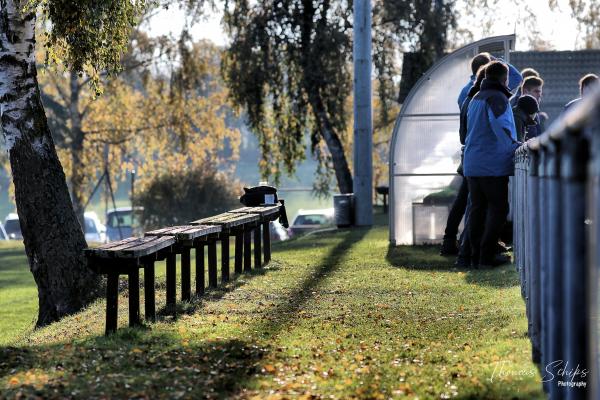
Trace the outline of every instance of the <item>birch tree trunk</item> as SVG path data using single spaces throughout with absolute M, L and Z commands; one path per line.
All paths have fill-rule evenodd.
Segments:
M 37 326 L 43 326 L 79 310 L 88 303 L 97 291 L 99 280 L 87 267 L 82 251 L 86 244 L 82 229 L 74 213 L 63 170 L 57 155 L 42 104 L 38 85 L 35 58 L 35 13 L 24 14 L 20 11 L 24 4 L 18 0 L 0 0 L 0 97 L 1 125 L 9 156 L 15 190 L 16 204 L 30 268 L 38 287 L 39 311 Z

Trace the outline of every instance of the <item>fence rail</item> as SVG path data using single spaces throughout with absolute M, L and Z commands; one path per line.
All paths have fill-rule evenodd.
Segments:
M 544 388 L 552 399 L 600 399 L 599 382 L 600 367 L 599 356 L 600 340 L 598 314 L 600 307 L 600 248 L 597 243 L 600 233 L 600 89 L 579 103 L 564 116 L 551 125 L 544 134 L 519 148 L 515 156 L 515 176 L 512 194 L 515 264 L 520 276 L 522 294 L 525 300 L 529 335 L 532 345 L 532 359 L 539 364 Z

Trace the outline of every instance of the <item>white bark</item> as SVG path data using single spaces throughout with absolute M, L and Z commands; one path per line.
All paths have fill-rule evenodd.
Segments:
M 24 120 L 22 116 L 32 99 L 36 95 L 37 85 L 35 74 L 31 72 L 35 65 L 35 15 L 22 16 L 18 1 L 10 0 L 1 0 L 0 5 L 0 10 L 3 9 L 8 21 L 2 24 L 0 32 L 0 60 L 3 60 L 0 69 L 0 101 L 3 133 L 5 140 L 6 151 L 10 151 L 14 146 L 17 140 L 21 139 L 22 129 L 18 125 L 18 121 Z M 34 129 L 32 120 L 27 120 L 26 130 Z M 44 152 L 44 146 L 42 142 L 35 149 L 39 152 Z M 10 21 L 19 21 L 19 23 L 10 23 Z

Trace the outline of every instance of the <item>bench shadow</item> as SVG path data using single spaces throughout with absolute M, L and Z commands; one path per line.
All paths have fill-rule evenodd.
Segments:
M 0 379 L 7 383 L 0 397 L 5 398 L 157 398 L 213 398 L 229 398 L 240 393 L 251 379 L 261 372 L 260 363 L 268 350 L 238 339 L 209 341 L 198 345 L 182 343 L 180 338 L 163 334 L 152 333 L 143 335 L 139 330 L 123 329 L 108 338 L 94 337 L 68 344 L 30 347 L 0 347 Z
M 454 266 L 455 257 L 445 257 L 439 255 L 439 246 L 433 245 L 405 246 L 397 246 L 389 245 L 386 256 L 386 260 L 394 267 L 412 270 L 456 272 L 461 272 L 465 273 L 465 281 L 474 284 L 498 288 L 508 288 L 520 285 L 519 276 L 513 264 L 507 264 L 491 269 L 483 269 L 479 270 L 470 268 L 461 268 Z
M 190 301 L 184 301 L 178 300 L 175 306 L 175 309 L 168 307 L 164 304 L 157 308 L 156 314 L 157 320 L 162 322 L 169 321 L 176 322 L 182 315 L 192 315 L 203 307 L 206 301 L 215 301 L 219 300 L 229 293 L 245 285 L 250 280 L 256 277 L 265 275 L 269 272 L 280 270 L 280 268 L 275 262 L 271 261 L 270 263 L 260 268 L 245 272 L 241 274 L 232 273 L 228 282 L 224 284 L 220 282 L 218 287 L 214 288 L 205 288 L 205 293 L 201 295 L 197 295 L 193 294 Z M 159 281 L 155 284 L 155 293 L 166 293 L 166 282 L 164 279 Z M 178 295 L 182 294 L 178 285 L 177 290 Z M 143 292 L 143 281 L 139 286 Z
M 9 398 L 20 396 L 24 398 L 51 396 L 57 398 L 88 397 L 92 395 L 98 398 L 152 398 L 168 396 L 183 398 L 230 398 L 242 395 L 250 385 L 250 381 L 267 372 L 261 369 L 261 362 L 272 349 L 259 346 L 250 339 L 246 341 L 238 339 L 208 341 L 197 345 L 186 343 L 178 335 L 154 332 L 143 326 L 139 328 L 121 328 L 109 337 L 95 336 L 71 343 L 42 346 L 0 347 L 0 379 L 9 383 L 3 395 Z M 270 311 L 271 320 L 258 322 L 247 329 L 261 332 L 271 339 L 284 330 L 287 325 L 297 318 L 301 308 L 312 296 L 312 292 L 331 273 L 335 272 L 343 262 L 350 249 L 368 233 L 369 229 L 359 229 L 344 233 L 342 240 L 329 251 L 314 273 L 302 281 L 286 300 Z M 194 299 L 188 304 L 178 303 L 180 314 L 192 313 L 199 309 L 205 300 L 217 300 L 227 293 L 243 285 L 245 281 L 278 268 L 275 264 L 243 275 L 246 279 L 234 279 L 225 286 L 208 291 L 205 296 Z M 41 378 L 35 382 L 34 375 Z M 90 381 L 90 376 L 97 378 Z
M 296 319 L 301 309 L 313 296 L 313 292 L 328 275 L 338 270 L 348 255 L 352 247 L 363 239 L 372 228 L 355 228 L 355 229 L 343 231 L 337 234 L 335 239 L 339 241 L 326 255 L 316 270 L 301 282 L 297 286 L 287 298 L 287 302 L 282 303 L 273 308 L 270 312 L 271 317 L 254 329 L 258 329 L 269 337 L 273 337 L 283 331 L 288 324 Z

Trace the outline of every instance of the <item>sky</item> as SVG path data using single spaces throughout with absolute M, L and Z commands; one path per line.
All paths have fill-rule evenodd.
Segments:
M 552 11 L 548 5 L 548 0 L 522 1 L 537 14 L 537 23 L 541 37 L 549 43 L 555 50 L 575 50 L 578 41 L 576 21 L 571 17 L 568 0 L 557 0 L 558 8 Z M 530 45 L 527 34 L 532 24 L 523 8 L 514 6 L 514 0 L 500 0 L 497 6 L 492 9 L 482 9 L 477 11 L 484 15 L 493 15 L 493 23 L 490 30 L 485 32 L 480 28 L 473 28 L 476 40 L 489 36 L 517 33 L 516 50 L 530 50 Z M 167 10 L 163 10 L 150 21 L 151 35 L 172 34 L 176 35 L 180 32 L 183 25 L 183 13 L 174 6 Z M 227 38 L 220 25 L 221 15 L 218 11 L 208 14 L 206 19 L 197 23 L 192 29 L 192 33 L 195 39 L 208 39 L 221 46 L 227 44 Z M 465 18 L 459 21 L 459 25 L 469 25 L 477 27 L 479 25 L 471 19 Z

